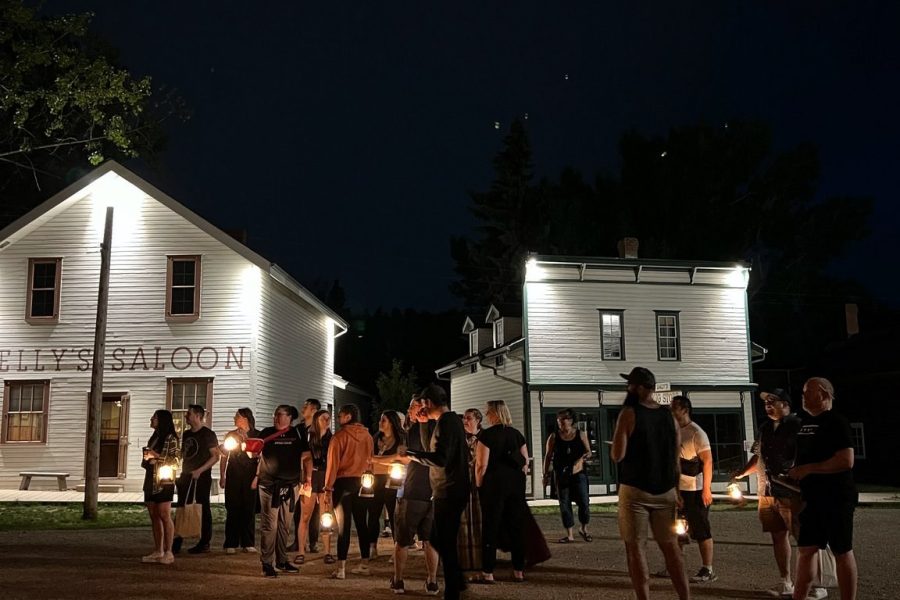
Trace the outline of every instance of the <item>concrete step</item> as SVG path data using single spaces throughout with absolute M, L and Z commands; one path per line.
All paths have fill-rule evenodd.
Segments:
M 98 485 L 98 492 L 109 493 L 120 493 L 124 492 L 124 485 L 118 484 L 111 484 L 106 483 Z M 75 489 L 78 492 L 85 492 L 85 484 L 78 484 Z

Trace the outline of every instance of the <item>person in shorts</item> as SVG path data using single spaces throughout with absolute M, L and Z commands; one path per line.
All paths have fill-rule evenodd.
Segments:
M 432 491 L 429 479 L 429 467 L 412 461 L 408 464 L 404 482 L 397 495 L 397 502 L 394 514 L 394 572 L 390 582 L 391 590 L 398 594 L 405 593 L 404 572 L 408 554 L 407 549 L 414 543 L 416 536 L 423 545 L 426 567 L 425 591 L 434 596 L 440 591 L 437 582 L 438 555 L 436 549 L 429 542 L 433 525 L 433 504 L 431 500 Z M 420 395 L 416 392 L 410 402 L 407 415 L 407 440 L 408 448 L 414 451 L 422 451 L 426 449 L 421 439 L 430 439 L 434 422 L 429 420 L 427 415 L 424 411 Z
M 685 572 L 683 559 L 674 530 L 679 476 L 679 429 L 670 411 L 658 404 L 653 397 L 656 382 L 653 373 L 646 368 L 636 367 L 628 374 L 621 375 L 628 381 L 627 394 L 614 431 L 611 457 L 618 465 L 618 518 L 620 534 L 625 544 L 628 569 L 637 600 L 647 600 L 650 596 L 649 578 L 644 546 L 650 528 L 657 544 L 665 557 L 667 570 L 680 600 L 689 600 L 690 590 Z
M 788 473 L 789 477 L 799 481 L 802 495 L 805 505 L 799 516 L 800 530 L 798 539 L 799 557 L 793 599 L 806 600 L 817 566 L 817 552 L 829 545 L 835 557 L 837 577 L 841 600 L 855 600 L 857 596 L 857 567 L 852 545 L 854 513 L 858 497 L 852 473 L 854 462 L 854 451 L 850 426 L 845 418 L 832 410 L 834 399 L 834 387 L 826 378 L 814 377 L 806 381 L 803 390 L 803 405 L 805 412 L 797 438 L 797 452 L 796 465 Z

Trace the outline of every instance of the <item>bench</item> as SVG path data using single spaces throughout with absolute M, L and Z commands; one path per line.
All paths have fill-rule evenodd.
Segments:
M 70 473 L 40 472 L 20 472 L 19 474 L 22 479 L 20 485 L 19 490 L 28 490 L 30 485 L 31 479 L 35 477 L 47 477 L 56 478 L 58 482 L 59 491 L 67 491 L 67 482 L 66 480 Z

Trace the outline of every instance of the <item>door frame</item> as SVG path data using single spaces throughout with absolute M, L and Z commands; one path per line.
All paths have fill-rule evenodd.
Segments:
M 119 446 L 117 472 L 116 477 L 99 477 L 100 480 L 108 481 L 125 479 L 127 475 L 129 436 L 130 396 L 130 392 L 108 392 L 104 391 L 102 394 L 101 407 L 103 401 L 108 398 L 118 398 L 114 401 L 120 402 L 119 429 Z M 87 435 L 85 438 L 83 477 L 86 477 L 88 442 Z M 87 424 L 87 414 L 90 409 L 90 391 L 87 394 L 87 408 L 85 422 Z

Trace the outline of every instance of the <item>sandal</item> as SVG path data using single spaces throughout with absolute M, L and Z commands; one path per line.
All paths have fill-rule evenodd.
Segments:
M 336 561 L 333 555 L 329 554 L 326 554 L 323 559 L 324 563 L 327 564 L 334 564 Z
M 590 534 L 584 531 L 579 531 L 579 533 L 586 543 L 587 542 L 592 542 L 593 538 Z
M 475 575 L 468 579 L 468 582 L 474 584 L 482 584 L 491 585 L 496 583 L 494 579 L 489 579 L 485 578 L 483 574 L 478 574 L 480 575 Z
M 527 580 L 524 576 L 520 577 L 516 577 L 514 576 L 512 580 L 513 582 L 518 583 L 523 583 L 527 581 Z
M 572 538 L 565 537 L 558 539 L 557 543 L 564 544 L 574 543 L 576 541 Z
M 298 554 L 294 559 L 294 564 L 300 565 L 304 565 L 305 561 L 305 555 L 301 554 Z

